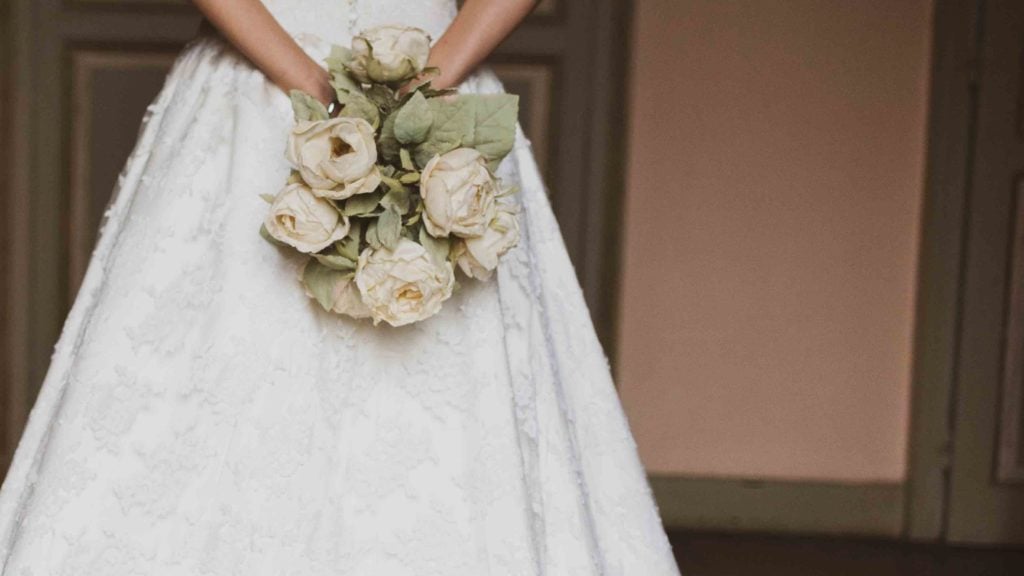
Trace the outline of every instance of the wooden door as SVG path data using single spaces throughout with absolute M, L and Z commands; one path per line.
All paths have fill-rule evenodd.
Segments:
M 200 18 L 186 0 L 4 0 L 0 9 L 0 143 L 0 187 L 11 226 L 0 226 L 0 263 L 4 265 L 0 397 L 0 467 L 4 470 L 48 365 L 49 357 L 90 256 L 100 219 L 118 174 L 135 141 L 140 120 L 180 47 L 194 34 Z M 551 198 L 601 335 L 610 351 L 616 280 L 618 196 L 622 184 L 623 80 L 628 4 L 620 0 L 543 0 L 525 25 L 498 50 L 491 63 L 510 91 L 521 95 L 521 118 L 552 191 Z
M 4 472 L 49 361 L 50 355 L 89 258 L 101 215 L 120 169 L 134 143 L 143 112 L 156 93 L 175 54 L 196 29 L 197 18 L 188 5 L 172 0 L 6 0 L 1 43 L 4 51 L 4 89 L 3 162 L 7 169 L 1 190 L 12 226 L 2 248 L 5 252 L 4 294 L 2 326 L 7 345 L 3 350 L 0 421 L 3 443 L 0 455 Z
M 988 0 L 979 13 L 978 48 L 973 148 L 966 202 L 966 239 L 961 297 L 961 315 L 955 386 L 947 538 L 958 543 L 1013 543 L 1024 545 L 1024 4 L 1017 0 Z

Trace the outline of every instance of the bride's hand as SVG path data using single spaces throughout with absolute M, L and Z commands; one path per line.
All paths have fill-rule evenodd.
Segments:
M 329 78 L 327 71 L 305 53 L 302 49 L 277 21 L 260 0 L 234 0 L 227 2 L 220 0 L 191 0 L 212 25 L 274 83 L 286 92 L 297 89 L 308 93 L 326 105 L 334 99 L 334 93 L 328 82 Z
M 297 86 L 293 88 L 303 91 L 317 99 L 326 106 L 336 99 L 335 89 L 330 85 L 330 74 L 323 68 L 316 66 L 316 70 L 311 70 L 309 79 L 304 82 L 302 86 Z
M 431 86 L 437 89 L 455 88 L 479 66 L 504 39 L 514 30 L 536 5 L 537 0 L 507 0 L 500 2 L 489 0 L 466 0 L 458 14 L 446 31 L 431 49 L 428 66 L 439 68 L 441 73 L 430 78 Z M 417 80 L 413 80 L 403 91 L 411 90 Z

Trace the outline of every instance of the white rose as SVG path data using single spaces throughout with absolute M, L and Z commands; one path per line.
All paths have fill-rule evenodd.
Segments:
M 380 174 L 376 165 L 377 153 L 373 127 L 363 119 L 342 117 L 323 121 L 304 121 L 297 124 L 291 132 L 286 153 L 287 160 L 300 174 L 305 182 L 320 196 L 335 199 L 345 199 L 355 194 L 373 191 L 380 184 Z
M 452 233 L 461 237 L 473 237 L 482 235 L 495 214 L 495 194 L 496 184 L 482 155 L 474 149 L 460 148 L 435 157 L 422 170 L 420 187 L 425 209 L 424 224 L 428 232 L 435 237 L 445 237 Z
M 308 253 L 317 252 L 348 235 L 350 227 L 348 218 L 342 216 L 330 201 L 317 197 L 304 183 L 293 183 L 285 187 L 276 197 L 272 203 L 264 224 L 267 231 L 272 237 L 295 248 L 301 252 Z
M 400 84 L 415 77 L 426 67 L 429 55 L 431 38 L 426 32 L 418 28 L 395 26 L 381 26 L 367 30 L 352 39 L 352 58 L 347 66 L 354 77 L 364 83 Z
M 500 208 L 482 236 L 473 238 L 460 239 L 453 247 L 456 262 L 460 268 L 467 276 L 481 280 L 488 280 L 497 266 L 500 258 L 518 243 L 520 236 L 519 222 L 517 215 L 508 209 Z
M 331 311 L 340 314 L 347 315 L 354 318 L 370 318 L 370 310 L 363 302 L 360 291 L 356 285 L 352 274 L 338 274 L 332 288 L 331 295 L 332 302 Z M 300 282 L 305 274 L 305 269 L 313 258 L 310 258 L 299 272 Z M 304 292 L 311 298 L 315 297 L 303 282 Z
M 454 274 L 451 263 L 434 261 L 422 245 L 402 237 L 394 250 L 366 248 L 360 256 L 354 281 L 362 294 L 363 302 L 368 306 L 375 325 L 382 320 L 393 326 L 400 326 L 428 318 L 439 311 L 443 302 L 451 296 L 454 285 Z

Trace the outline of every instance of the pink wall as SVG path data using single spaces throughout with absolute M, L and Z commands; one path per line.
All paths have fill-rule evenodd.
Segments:
M 619 375 L 622 396 L 647 467 L 653 473 L 862 481 L 904 478 L 919 207 L 922 195 L 931 0 L 637 0 L 634 36 L 631 127 Z

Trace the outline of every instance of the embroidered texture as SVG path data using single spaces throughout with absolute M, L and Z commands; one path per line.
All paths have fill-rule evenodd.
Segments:
M 206 33 L 187 45 L 148 112 L 135 150 L 125 166 L 79 295 L 64 327 L 43 387 L 0 496 L 0 576 L 291 576 L 674 575 L 678 573 L 580 290 L 526 138 L 521 134 L 499 173 L 521 189 L 523 240 L 502 262 L 495 281 L 466 283 L 438 317 L 396 330 L 323 313 L 294 284 L 301 258 L 268 245 L 255 233 L 266 209 L 260 193 L 273 193 L 289 172 L 281 146 L 292 123 L 289 99 L 217 36 Z M 313 57 L 322 58 L 330 42 L 348 43 L 349 3 L 341 0 L 266 0 L 272 11 Z M 359 27 L 388 23 L 418 25 L 438 37 L 456 12 L 453 0 L 359 1 Z M 482 70 L 459 89 L 470 92 L 501 92 L 496 76 Z

